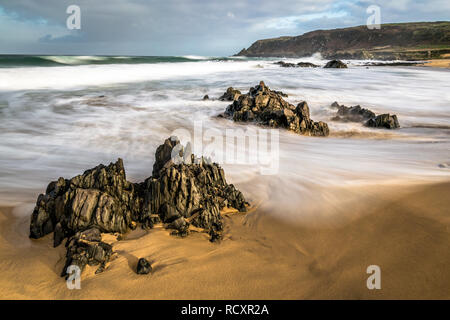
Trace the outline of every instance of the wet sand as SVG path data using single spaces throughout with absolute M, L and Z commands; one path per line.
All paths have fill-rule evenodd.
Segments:
M 246 214 L 232 213 L 225 216 L 224 239 L 221 244 L 210 243 L 205 233 L 193 233 L 187 238 L 181 239 L 170 236 L 168 231 L 159 226 L 149 232 L 138 229 L 127 235 L 125 240 L 117 241 L 111 236 L 106 236 L 118 254 L 103 274 L 94 275 L 95 267 L 89 268 L 82 274 L 81 290 L 69 290 L 60 274 L 64 261 L 65 249 L 63 245 L 57 248 L 52 248 L 52 234 L 36 241 L 28 239 L 29 217 L 16 208 L 0 208 L 0 289 L 0 298 L 6 299 L 318 299 L 450 299 L 450 196 L 450 182 L 418 185 L 374 186 L 359 194 L 368 194 L 356 201 L 339 203 L 332 210 L 341 212 L 339 219 L 328 219 L 319 213 L 314 221 L 296 221 L 284 222 L 277 218 L 277 213 L 264 211 L 258 207 Z M 366 267 L 373 264 L 381 267 L 381 290 L 368 290 L 366 286 Z M 154 272 L 150 275 L 137 275 L 134 271 L 139 257 L 145 257 L 153 264 Z M 319 211 L 327 211 L 326 207 L 315 207 Z M 351 189 L 341 192 L 352 193 Z
M 440 68 L 450 68 L 450 59 L 448 58 L 444 59 L 438 59 L 428 60 L 427 63 L 425 63 L 419 66 L 431 67 Z

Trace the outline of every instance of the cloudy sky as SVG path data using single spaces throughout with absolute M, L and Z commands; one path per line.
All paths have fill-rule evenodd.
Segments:
M 284 35 L 298 35 L 312 30 L 364 25 L 369 15 L 366 11 L 370 5 L 378 5 L 381 10 L 381 22 L 441 21 L 450 19 L 450 0 L 444 0 L 187 0 L 37 0 L 0 0 L 0 53 L 5 54 L 23 53 L 34 54 L 64 54 L 87 55 L 99 54 L 122 55 L 198 55 L 221 56 L 232 55 L 256 40 Z M 66 21 L 69 16 L 66 12 L 68 5 L 79 5 L 81 12 L 81 30 L 69 30 L 66 25 Z

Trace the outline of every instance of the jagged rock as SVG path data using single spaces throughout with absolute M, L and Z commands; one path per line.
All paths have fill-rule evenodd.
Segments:
M 282 94 L 279 92 L 271 90 L 261 81 L 259 85 L 250 89 L 248 94 L 242 94 L 234 100 L 232 104 L 227 107 L 224 115 L 236 121 L 254 121 L 272 127 L 281 127 L 304 135 L 325 136 L 329 136 L 329 129 L 327 124 L 323 122 L 316 122 L 310 119 L 310 115 L 309 108 L 306 102 L 301 102 L 296 107 L 284 100 Z
M 331 105 L 331 108 L 339 108 L 340 105 L 339 104 L 336 100 L 335 103 L 334 101 Z
M 380 114 L 382 115 L 378 115 L 375 119 L 371 119 L 367 121 L 365 125 L 369 127 L 380 128 L 393 129 L 400 128 L 400 125 L 396 115 L 384 114 Z
M 241 92 L 231 87 L 229 87 L 225 93 L 220 97 L 219 98 L 220 101 L 233 101 L 238 98 L 241 94 Z
M 149 274 L 152 270 L 151 264 L 144 258 L 140 258 L 138 261 L 136 273 L 139 274 Z
M 209 95 L 205 95 L 202 100 L 209 100 Z
M 166 157 L 159 157 L 167 162 L 161 161 L 158 166 L 159 170 L 158 175 L 154 175 L 145 181 L 142 186 L 145 190 L 143 210 L 141 217 L 142 223 L 153 213 L 157 213 L 165 223 L 172 222 L 180 217 L 188 218 L 196 214 L 192 219 L 192 225 L 199 227 L 209 229 L 212 223 L 221 221 L 220 210 L 226 206 L 232 207 L 242 211 L 246 211 L 246 202 L 241 192 L 232 185 L 227 184 L 223 170 L 218 164 L 212 163 L 203 158 L 196 158 L 191 154 L 189 146 L 181 147 L 178 141 L 172 138 L 165 140 L 164 147 L 158 150 L 167 154 L 172 154 L 172 149 L 177 148 L 174 152 L 181 162 L 175 161 Z
M 347 68 L 347 65 L 343 62 L 340 60 L 332 60 L 328 62 L 327 63 L 324 67 L 325 68 Z
M 359 105 L 350 107 L 343 105 L 339 105 L 335 101 L 331 106 L 336 108 L 336 103 L 338 110 L 336 116 L 331 119 L 335 121 L 354 122 L 360 122 L 369 120 L 376 117 L 375 113 L 368 109 L 363 108 Z
M 78 265 L 82 271 L 86 264 L 100 266 L 96 273 L 103 271 L 112 254 L 112 246 L 101 241 L 101 233 L 119 233 L 117 239 L 123 238 L 122 234 L 130 229 L 134 230 L 139 222 L 144 229 L 152 228 L 154 224 L 163 221 L 169 228 L 174 229 L 174 234 L 183 237 L 189 234 L 189 224 L 208 230 L 214 225 L 216 229 L 222 227 L 222 218 L 220 211 L 225 207 L 232 207 L 245 213 L 247 203 L 240 191 L 231 184 L 227 184 L 223 169 L 218 165 L 203 157 L 198 158 L 193 155 L 189 144 L 184 148 L 176 137 L 171 137 L 156 149 L 153 176 L 141 183 L 131 183 L 126 180 L 122 159 L 107 166 L 100 165 L 69 180 L 61 178 L 49 184 L 45 194 L 40 194 L 31 217 L 30 230 L 30 238 L 39 238 L 54 231 L 54 247 L 59 245 L 68 237 L 66 261 L 62 274 L 65 275 L 68 265 Z
M 296 63 L 289 63 L 282 61 L 277 61 L 279 62 L 274 63 L 279 65 L 282 67 L 295 67 L 293 68 L 302 67 L 310 67 L 314 68 L 319 67 L 318 65 L 308 62 L 299 62 L 295 64 Z
M 152 177 L 158 177 L 160 170 L 162 170 L 165 165 L 169 166 L 172 159 L 172 151 L 174 147 L 181 148 L 180 141 L 175 137 L 171 137 L 165 140 L 164 144 L 160 145 L 157 149 L 155 155 L 155 162 L 153 166 Z M 182 154 L 184 150 L 180 150 L 180 154 Z
M 108 166 L 100 165 L 83 173 L 69 180 L 61 178 L 49 184 L 45 194 L 39 196 L 31 218 L 30 231 L 30 238 L 39 238 L 54 231 L 54 245 L 59 245 L 64 238 L 92 227 L 96 227 L 103 232 L 125 232 L 129 227 L 133 218 L 138 216 L 142 206 L 141 196 L 137 190 L 138 186 L 127 181 L 122 160 L 118 159 L 117 163 L 112 163 Z
M 107 262 L 109 262 L 113 253 L 112 246 L 101 241 L 101 236 L 100 231 L 96 228 L 92 228 L 81 232 L 78 232 L 70 238 L 66 245 L 67 246 L 66 261 L 65 265 L 60 276 L 67 276 L 67 268 L 72 265 L 78 266 L 82 272 L 86 265 L 92 266 L 96 265 L 100 265 L 96 272 L 97 273 L 102 272 L 105 268 Z

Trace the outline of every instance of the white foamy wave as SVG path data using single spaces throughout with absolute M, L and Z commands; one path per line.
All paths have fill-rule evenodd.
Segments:
M 207 60 L 212 58 L 210 57 L 205 56 L 191 55 L 184 55 L 186 56 L 181 56 L 184 58 L 194 60 Z
M 108 59 L 107 57 L 93 56 L 39 56 L 40 58 L 58 63 L 62 64 L 71 65 L 77 65 L 84 62 L 93 61 L 104 61 Z
M 244 71 L 252 68 L 259 63 L 255 61 L 249 61 L 238 63 L 217 62 L 211 61 L 203 62 L 168 63 L 148 64 L 120 65 L 88 65 L 73 67 L 34 67 L 30 68 L 26 67 L 4 69 L 0 69 L 0 91 L 23 90 L 52 89 L 58 90 L 61 89 L 69 89 L 125 83 L 170 79 L 182 77 L 196 77 L 215 73 Z

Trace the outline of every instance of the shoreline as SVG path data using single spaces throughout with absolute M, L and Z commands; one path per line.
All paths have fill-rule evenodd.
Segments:
M 427 60 L 426 59 L 427 63 L 425 63 L 417 65 L 417 66 L 435 68 L 439 68 L 450 69 L 450 58 L 446 58 L 442 59 L 435 59 Z
M 276 216 L 282 216 L 282 212 L 266 212 L 264 208 L 258 207 L 246 214 L 225 214 L 224 240 L 219 244 L 209 243 L 207 234 L 193 233 L 185 239 L 174 237 L 160 225 L 149 231 L 138 229 L 126 235 L 125 240 L 119 241 L 108 235 L 117 254 L 104 273 L 94 275 L 95 268 L 88 268 L 82 273 L 81 290 L 68 290 L 64 280 L 59 274 L 64 262 L 65 250 L 64 245 L 53 248 L 51 234 L 39 240 L 28 240 L 29 216 L 13 208 L 0 208 L 0 227 L 2 240 L 0 246 L 0 271 L 3 275 L 1 299 L 127 299 L 383 299 L 449 299 L 450 276 L 447 271 L 450 263 L 450 219 L 446 213 L 450 203 L 446 195 L 450 189 L 450 181 L 415 185 L 374 186 L 365 190 L 369 193 L 350 203 L 336 203 L 342 215 L 339 223 L 323 214 L 310 221 L 283 221 Z M 371 290 L 366 289 L 366 267 L 372 264 L 380 265 L 382 272 L 382 290 Z M 137 275 L 134 270 L 139 257 L 146 257 L 152 264 L 155 273 L 145 276 Z M 353 190 L 342 190 L 343 195 Z M 319 213 L 327 208 L 316 208 Z

